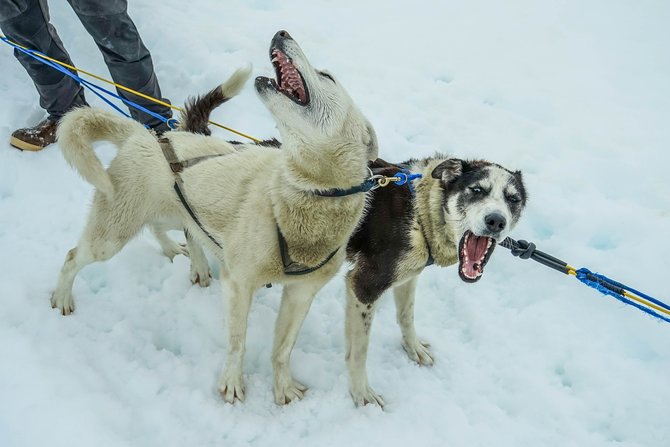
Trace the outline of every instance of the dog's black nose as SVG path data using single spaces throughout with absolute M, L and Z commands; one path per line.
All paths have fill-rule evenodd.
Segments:
M 274 37 L 276 39 L 281 38 L 288 39 L 292 39 L 292 38 L 288 32 L 284 30 L 281 30 L 277 32 Z
M 488 230 L 494 233 L 497 233 L 505 229 L 506 225 L 506 221 L 505 217 L 498 213 L 492 213 L 485 216 L 485 223 Z

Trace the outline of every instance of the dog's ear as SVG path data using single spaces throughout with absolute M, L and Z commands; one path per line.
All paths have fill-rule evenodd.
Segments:
M 436 179 L 442 180 L 446 182 L 454 179 L 461 175 L 467 168 L 467 164 L 464 160 L 458 159 L 448 159 L 436 166 L 432 172 L 431 176 Z

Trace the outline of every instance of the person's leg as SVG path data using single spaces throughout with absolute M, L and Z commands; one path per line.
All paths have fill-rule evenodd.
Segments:
M 54 28 L 49 22 L 49 14 L 46 0 L 16 0 L 12 2 L 0 1 L 0 28 L 5 36 L 10 40 L 28 48 L 39 51 L 55 59 L 72 65 L 72 62 Z M 54 121 L 59 118 L 67 111 L 76 106 L 86 105 L 83 89 L 75 80 L 15 49 L 14 54 L 34 82 L 40 97 L 40 104 Z
M 86 29 L 94 39 L 100 50 L 115 82 L 165 102 L 170 102 L 161 97 L 161 91 L 155 74 L 151 56 L 148 50 L 143 43 L 136 27 L 127 13 L 127 0 L 68 0 Z M 172 116 L 171 109 L 126 92 L 119 90 L 120 95 L 143 106 L 148 109 L 167 118 Z M 162 121 L 143 112 L 130 108 L 131 114 L 136 120 L 151 127 L 163 130 L 168 127 L 162 125 Z
M 58 119 L 65 113 L 74 107 L 86 105 L 83 88 L 72 78 L 15 49 L 15 56 L 32 79 L 40 97 L 40 106 L 46 110 L 49 115 L 47 119 L 32 127 L 19 129 L 12 133 L 10 144 L 20 149 L 36 151 L 42 149 L 55 141 L 55 133 Z M 15 1 L 0 1 L 0 29 L 9 40 L 30 49 L 39 51 L 55 59 L 72 65 L 71 60 L 54 28 L 49 22 L 49 14 L 46 0 L 13 0 Z

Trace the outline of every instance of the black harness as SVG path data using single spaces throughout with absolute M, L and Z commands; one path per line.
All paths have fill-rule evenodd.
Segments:
M 180 173 L 186 169 L 199 163 L 217 157 L 224 156 L 229 154 L 216 154 L 197 157 L 186 160 L 179 160 L 169 139 L 165 137 L 159 137 L 158 142 L 175 178 L 174 189 L 181 203 L 198 227 L 217 247 L 222 248 L 221 244 L 205 229 L 190 204 L 184 191 L 184 185 Z M 317 265 L 312 267 L 296 262 L 290 257 L 288 244 L 278 224 L 276 225 L 280 254 L 285 274 L 295 276 L 309 274 L 324 266 L 338 252 L 341 247 L 336 249 Z M 376 184 L 375 180 L 369 179 L 361 184 L 345 190 L 339 189 L 333 189 L 315 192 L 316 195 L 327 197 L 341 197 L 371 190 Z
M 183 206 L 196 224 L 201 230 L 217 247 L 222 248 L 222 246 L 204 227 L 191 207 L 183 189 L 183 181 L 180 174 L 186 168 L 205 160 L 227 154 L 218 154 L 199 157 L 183 161 L 179 160 L 169 139 L 164 137 L 159 137 L 158 142 L 167 161 L 174 175 L 175 180 L 174 189 Z
M 306 266 L 291 259 L 289 251 L 288 245 L 278 225 L 277 226 L 277 230 L 280 252 L 285 274 L 295 276 L 303 275 L 311 273 L 322 267 L 339 251 L 340 246 L 331 253 L 321 262 L 317 265 L 313 267 Z

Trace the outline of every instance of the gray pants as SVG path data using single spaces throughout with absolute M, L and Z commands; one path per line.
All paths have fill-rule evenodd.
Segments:
M 127 0 L 68 0 L 87 31 L 94 39 L 115 82 L 150 96 L 170 102 L 161 98 L 161 91 L 154 70 L 150 53 L 141 40 L 137 29 L 127 13 Z M 55 29 L 51 24 L 46 0 L 0 0 L 0 28 L 8 39 L 28 48 L 39 51 L 57 60 L 73 65 Z M 14 54 L 33 80 L 40 97 L 40 104 L 49 114 L 51 118 L 58 118 L 74 107 L 86 105 L 83 88 L 73 79 L 15 49 Z M 170 109 L 117 89 L 120 95 L 143 106 L 152 111 L 169 118 L 172 114 Z M 165 128 L 162 121 L 147 114 L 131 108 L 131 115 L 137 120 L 152 127 Z

